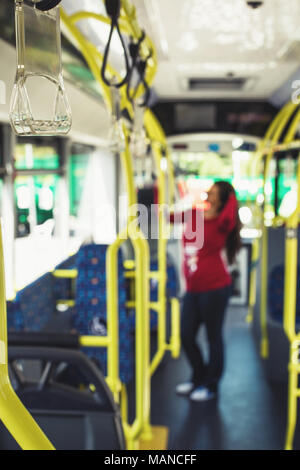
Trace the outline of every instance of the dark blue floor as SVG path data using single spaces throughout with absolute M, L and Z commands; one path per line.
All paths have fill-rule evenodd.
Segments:
M 170 432 L 169 439 L 169 449 L 175 450 L 195 450 L 199 449 L 216 450 L 259 450 L 280 449 L 284 448 L 286 422 L 286 384 L 270 384 L 265 377 L 263 366 L 259 357 L 250 326 L 245 323 L 245 310 L 238 307 L 231 307 L 228 311 L 226 320 L 225 333 L 226 366 L 220 389 L 218 401 L 203 403 L 193 403 L 186 397 L 177 396 L 174 390 L 176 384 L 189 378 L 189 370 L 187 361 L 182 354 L 179 360 L 175 361 L 170 359 L 165 360 L 154 376 L 152 382 L 152 424 L 168 426 Z M 205 338 L 202 331 L 199 338 L 205 349 Z M 300 448 L 300 441 L 296 436 L 295 443 L 295 448 Z

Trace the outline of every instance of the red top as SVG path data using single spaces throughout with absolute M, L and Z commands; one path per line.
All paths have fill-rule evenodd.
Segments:
M 212 219 L 204 219 L 203 211 L 195 208 L 192 209 L 185 214 L 171 214 L 170 219 L 171 222 L 185 222 L 185 229 L 183 237 L 184 253 L 184 260 L 183 269 L 186 281 L 187 291 L 196 293 L 218 289 L 231 285 L 232 280 L 221 252 L 225 248 L 228 235 L 235 228 L 238 205 L 234 193 L 229 198 L 222 212 L 216 217 Z M 204 237 L 199 235 L 199 231 L 204 232 Z M 191 230 L 194 230 L 194 238 Z

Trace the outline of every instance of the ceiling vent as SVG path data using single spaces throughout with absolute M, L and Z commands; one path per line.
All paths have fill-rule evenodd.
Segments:
M 230 78 L 222 77 L 213 77 L 211 78 L 188 78 L 188 90 L 191 91 L 238 91 L 244 89 L 249 78 L 239 77 L 234 77 Z

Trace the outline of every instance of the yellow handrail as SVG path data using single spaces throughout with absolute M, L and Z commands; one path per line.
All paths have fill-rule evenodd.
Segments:
M 1 223 L 0 226 L 0 294 L 1 300 L 0 309 L 0 380 L 0 418 L 5 426 L 23 450 L 54 450 L 53 446 L 27 410 L 23 405 L 12 388 L 9 377 L 8 368 L 7 328 L 6 296 L 5 291 L 5 282 L 4 259 Z
M 273 222 L 273 227 L 280 222 L 285 222 L 286 227 L 285 248 L 284 304 L 283 319 L 283 326 L 290 343 L 290 356 L 288 369 L 289 373 L 288 402 L 288 417 L 285 449 L 289 450 L 293 448 L 293 441 L 297 418 L 297 401 L 300 396 L 300 390 L 298 387 L 298 376 L 300 372 L 299 361 L 299 356 L 300 336 L 296 329 L 296 313 L 297 279 L 298 239 L 298 229 L 300 210 L 300 154 L 299 152 L 297 174 L 297 207 L 291 216 L 286 219 L 277 216 Z M 275 124 L 272 125 L 271 141 L 267 152 L 261 147 L 261 154 L 266 153 L 266 161 L 264 179 L 266 184 L 268 173 L 269 165 L 275 151 L 283 150 L 300 147 L 294 139 L 300 122 L 300 110 L 298 110 L 292 118 L 292 116 L 296 109 L 297 105 L 289 102 L 281 111 L 275 119 Z M 268 245 L 267 238 L 268 234 L 267 227 L 264 226 L 262 246 L 262 264 L 263 268 L 262 277 L 261 328 L 262 326 L 262 351 L 263 357 L 267 357 L 268 353 L 267 318 L 267 283 Z M 277 144 L 291 117 L 292 119 L 288 129 L 283 144 Z
M 261 288 L 260 311 L 261 339 L 261 355 L 263 358 L 267 358 L 269 354 L 269 343 L 267 327 L 267 300 L 268 278 L 268 229 L 263 222 L 262 231 L 261 262 Z M 266 159 L 264 173 L 264 195 L 266 200 L 266 184 L 269 171 L 269 167 L 274 151 L 274 147 L 278 142 L 288 122 L 296 108 L 295 104 L 289 102 L 278 114 L 271 125 L 269 130 L 267 133 L 268 139 L 270 143 L 270 149 Z M 260 152 L 262 158 L 263 148 L 261 147 Z M 287 135 L 284 142 L 286 142 L 289 136 Z
M 136 418 L 132 426 L 124 421 L 124 427 L 128 448 L 135 448 L 138 438 L 142 435 L 149 438 L 151 434 L 150 417 L 150 378 L 149 367 L 150 355 L 149 282 L 149 247 L 143 235 L 137 226 L 132 224 L 137 214 L 130 214 L 130 210 L 136 202 L 132 164 L 126 127 L 122 126 L 126 143 L 126 150 L 121 153 L 121 159 L 126 178 L 129 211 L 129 216 L 126 229 L 119 235 L 114 243 L 108 248 L 107 257 L 107 316 L 110 320 L 108 324 L 108 374 L 107 379 L 116 399 L 122 390 L 122 396 L 126 398 L 119 376 L 118 291 L 118 283 L 117 262 L 118 254 L 121 244 L 130 237 L 135 253 L 135 270 L 136 274 L 135 291 L 136 326 Z M 82 11 L 69 19 L 62 10 L 62 19 L 69 33 L 74 37 L 78 47 L 86 59 L 96 79 L 104 91 L 105 99 L 108 109 L 111 109 L 111 97 L 110 90 L 104 86 L 100 74 L 100 64 L 103 57 L 99 52 L 80 32 L 75 25 L 76 21 L 90 16 Z M 130 9 L 130 19 L 129 24 L 132 32 L 135 27 L 137 34 L 141 33 L 134 22 L 134 11 Z M 131 106 L 126 99 L 126 94 L 123 87 L 121 91 L 121 97 L 128 110 L 132 112 Z M 129 3 L 123 1 L 122 6 L 127 16 L 129 11 Z M 147 69 L 153 69 L 153 58 L 148 65 Z M 115 72 L 111 67 L 111 74 L 115 76 Z M 122 413 L 123 419 L 127 413 Z M 94 340 L 88 340 L 90 344 Z
M 136 419 L 132 425 L 125 423 L 124 427 L 129 448 L 135 448 L 137 440 L 140 436 L 147 438 L 151 438 L 150 413 L 150 373 L 149 369 L 150 355 L 150 328 L 149 305 L 149 270 L 150 260 L 149 247 L 147 241 L 135 222 L 137 216 L 135 208 L 133 212 L 131 209 L 136 207 L 137 198 L 134 183 L 132 160 L 129 148 L 128 135 L 126 128 L 123 126 L 124 134 L 126 138 L 126 149 L 121 155 L 122 166 L 125 173 L 127 192 L 128 196 L 129 216 L 126 228 L 113 244 L 108 248 L 107 265 L 107 303 L 108 315 L 117 308 L 118 285 L 117 266 L 117 255 L 121 245 L 126 239 L 130 239 L 134 249 L 135 255 L 135 300 L 136 322 Z M 115 371 L 115 366 L 111 365 L 111 372 Z M 114 334 L 117 335 L 117 328 Z M 111 357 L 116 353 L 112 352 Z M 126 413 L 121 414 L 124 417 Z
M 298 249 L 298 229 L 300 209 L 300 153 L 299 155 L 298 162 L 297 181 L 298 185 L 297 206 L 296 210 L 286 222 L 285 260 L 284 300 L 284 329 L 290 343 L 290 356 L 288 369 L 289 373 L 288 402 L 288 417 L 285 449 L 290 451 L 293 447 L 293 441 L 297 418 L 297 400 L 299 396 L 298 381 L 298 376 L 300 371 L 299 366 L 299 356 L 300 336 L 296 331 L 296 308 L 297 286 L 297 271 Z
M 180 353 L 181 346 L 180 327 L 180 303 L 178 299 L 176 298 L 172 298 L 171 301 L 172 326 L 171 331 L 172 331 L 170 340 L 170 344 L 169 348 L 171 352 L 173 358 L 176 359 L 179 357 Z
M 76 279 L 78 275 L 78 270 L 76 269 L 57 269 L 52 272 L 52 275 L 57 278 L 74 279 Z
M 297 206 L 294 212 L 286 221 L 286 227 L 285 272 L 284 295 L 284 330 L 291 343 L 297 338 L 296 327 L 296 305 L 297 283 L 297 267 L 298 243 L 297 232 L 299 220 L 300 208 L 300 152 L 298 157 L 297 180 L 298 187 L 297 198 Z M 295 119 L 300 120 L 300 112 Z
M 161 157 L 161 147 L 153 142 L 152 147 L 158 172 L 158 194 L 159 214 L 158 212 L 159 222 L 158 249 L 158 299 L 157 303 L 158 325 L 158 342 L 157 351 L 151 363 L 151 374 L 153 374 L 163 358 L 164 354 L 167 349 L 166 330 L 166 293 L 167 271 L 167 237 L 165 231 L 165 226 L 166 224 L 163 210 L 163 206 L 165 203 L 165 186 L 164 175 L 160 167 Z
M 290 102 L 288 102 L 276 115 L 272 121 L 264 137 L 258 146 L 257 150 L 254 156 L 252 166 L 252 174 L 254 177 L 257 173 L 257 166 L 264 154 L 269 151 L 269 147 L 274 134 L 280 122 L 284 115 L 290 107 Z
M 142 431 L 143 438 L 150 438 L 151 433 L 150 420 L 150 379 L 151 375 L 149 369 L 150 353 L 149 324 L 149 308 L 156 309 L 163 313 L 159 317 L 159 341 L 160 345 L 158 354 L 151 368 L 151 374 L 156 369 L 166 350 L 170 349 L 174 357 L 178 357 L 180 346 L 180 311 L 177 299 L 172 299 L 172 332 L 170 345 L 166 341 L 166 244 L 167 238 L 164 234 L 166 225 L 161 208 L 159 218 L 159 270 L 154 273 L 149 273 L 149 247 L 143 235 L 135 223 L 136 211 L 130 214 L 127 223 L 127 227 L 108 250 L 107 259 L 108 316 L 114 319 L 110 324 L 108 336 L 114 340 L 109 344 L 111 348 L 108 355 L 108 375 L 107 379 L 116 396 L 121 390 L 125 409 L 121 416 L 126 417 L 126 392 L 119 381 L 118 362 L 118 352 L 116 347 L 113 352 L 111 344 L 118 342 L 117 309 L 117 255 L 122 243 L 127 238 L 131 240 L 135 254 L 134 270 L 129 275 L 135 278 L 135 299 L 131 304 L 136 310 L 137 329 L 139 330 L 136 347 L 137 353 L 136 367 L 138 376 L 137 387 L 136 419 L 131 427 L 124 421 L 124 426 L 129 446 L 135 447 L 137 438 Z M 102 16 L 87 12 L 78 12 L 69 18 L 62 10 L 62 18 L 65 25 L 67 34 L 83 54 L 92 72 L 102 88 L 107 107 L 111 110 L 111 96 L 110 91 L 102 82 L 100 74 L 102 55 L 84 36 L 77 28 L 78 21 L 88 18 L 92 18 L 109 24 L 110 20 Z M 162 148 L 166 153 L 169 178 L 168 195 L 165 190 L 165 179 L 162 171 L 159 180 L 159 203 L 174 201 L 174 176 L 170 153 L 167 147 L 164 133 L 159 123 L 148 109 L 145 114 L 145 127 L 151 140 L 159 171 L 161 168 Z M 121 6 L 120 26 L 123 33 L 131 35 L 135 40 L 141 38 L 142 31 L 136 20 L 136 10 L 129 0 L 121 0 Z M 129 151 L 127 129 L 123 127 L 126 143 L 126 150 L 121 154 L 122 166 L 125 171 L 126 178 L 129 210 L 136 202 L 136 196 L 133 176 L 131 156 Z M 156 73 L 157 61 L 156 52 L 150 39 L 147 35 L 141 46 L 142 57 L 148 58 L 150 50 L 152 54 L 147 63 L 146 80 L 150 86 Z M 149 280 L 155 276 L 159 283 L 159 302 L 149 302 Z M 129 114 L 133 116 L 133 109 L 126 96 L 125 87 L 120 90 L 122 106 L 126 106 Z M 136 94 L 137 99 L 145 91 L 142 84 Z M 117 75 L 114 70 L 110 68 L 111 75 Z
M 256 293 L 257 271 L 257 265 L 259 258 L 260 250 L 260 246 L 259 239 L 255 238 L 252 244 L 251 265 L 250 275 L 249 292 L 249 300 L 248 311 L 246 319 L 247 323 L 252 323 L 253 319 L 253 312 L 256 302 Z
M 178 309 L 174 308 L 175 302 L 171 310 L 172 316 L 172 328 L 173 330 L 171 334 L 172 340 L 169 345 L 166 337 L 166 293 L 167 271 L 167 243 L 170 232 L 170 228 L 165 219 L 164 212 L 165 205 L 173 202 L 174 196 L 174 184 L 173 169 L 171 159 L 164 132 L 157 119 L 151 111 L 147 109 L 144 120 L 146 129 L 151 141 L 152 147 L 157 169 L 158 179 L 159 228 L 158 247 L 158 269 L 157 273 L 158 285 L 158 300 L 152 308 L 157 311 L 158 317 L 158 340 L 157 351 L 151 363 L 151 375 L 155 372 L 162 360 L 166 351 L 171 350 L 174 357 L 179 357 L 178 346 L 180 343 L 180 315 L 178 315 Z M 163 149 L 166 153 L 167 163 L 167 170 L 169 174 L 170 183 L 171 187 L 167 194 L 165 188 L 165 175 L 162 169 L 161 164 L 163 156 Z

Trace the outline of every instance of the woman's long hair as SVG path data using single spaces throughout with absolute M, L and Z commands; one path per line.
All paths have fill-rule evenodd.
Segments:
M 235 262 L 236 256 L 239 251 L 241 247 L 241 242 L 240 231 L 242 226 L 239 215 L 237 210 L 236 217 L 236 223 L 234 228 L 229 234 L 227 238 L 226 245 L 226 251 L 227 257 L 229 264 L 233 264 Z M 219 195 L 221 203 L 220 212 L 222 211 L 228 200 L 230 195 L 233 193 L 235 194 L 235 190 L 231 184 L 225 181 L 216 181 L 215 184 L 219 190 Z

